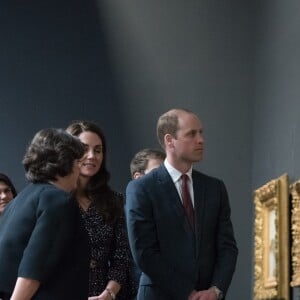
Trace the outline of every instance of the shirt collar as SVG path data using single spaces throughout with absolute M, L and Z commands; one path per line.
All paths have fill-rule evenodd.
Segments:
M 178 181 L 180 178 L 182 174 L 182 173 L 175 168 L 169 163 L 167 159 L 165 159 L 164 164 L 172 179 L 174 183 Z M 191 181 L 192 183 L 192 166 L 186 173 Z

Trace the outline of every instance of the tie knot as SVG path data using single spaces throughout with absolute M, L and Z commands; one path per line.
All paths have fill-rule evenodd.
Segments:
M 182 173 L 181 178 L 183 182 L 187 182 L 189 180 L 189 176 L 187 174 L 183 174 Z

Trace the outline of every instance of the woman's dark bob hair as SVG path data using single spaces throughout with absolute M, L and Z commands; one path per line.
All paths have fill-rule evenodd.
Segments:
M 73 136 L 62 129 L 49 128 L 47 129 L 43 129 L 36 133 L 29 146 L 26 152 L 22 163 L 25 169 L 27 180 L 34 183 L 41 182 L 55 181 L 58 176 L 63 177 L 71 174 L 73 170 L 74 161 L 81 158 L 84 154 L 85 150 L 83 145 L 78 138 Z
M 3 173 L 0 173 L 0 182 L 1 182 L 5 183 L 11 190 L 14 198 L 17 194 L 17 192 L 12 182 L 8 176 Z

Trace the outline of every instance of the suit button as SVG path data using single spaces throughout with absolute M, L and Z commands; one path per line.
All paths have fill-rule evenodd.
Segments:
M 90 269 L 92 269 L 96 268 L 97 264 L 96 260 L 91 259 L 90 262 Z

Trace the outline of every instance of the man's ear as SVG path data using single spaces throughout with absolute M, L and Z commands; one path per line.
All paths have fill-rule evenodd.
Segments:
M 133 175 L 133 179 L 137 179 L 143 175 L 141 172 L 135 172 Z
M 166 134 L 165 137 L 165 145 L 167 149 L 167 147 L 169 148 L 173 147 L 173 138 L 171 134 Z

